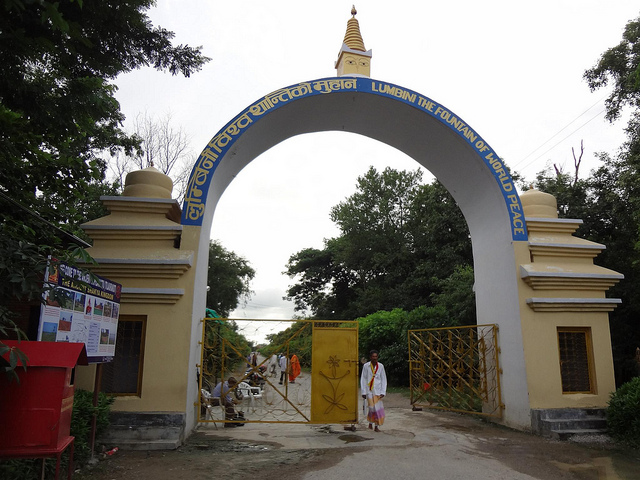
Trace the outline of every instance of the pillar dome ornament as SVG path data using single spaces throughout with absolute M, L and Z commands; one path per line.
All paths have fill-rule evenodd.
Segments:
M 557 199 L 552 195 L 535 189 L 531 189 L 519 195 L 524 211 L 525 217 L 544 218 L 558 218 L 557 205 Z
M 149 167 L 144 169 L 131 172 L 126 176 L 123 196 L 150 198 L 172 199 L 173 182 L 170 177 L 161 172 L 154 167 Z

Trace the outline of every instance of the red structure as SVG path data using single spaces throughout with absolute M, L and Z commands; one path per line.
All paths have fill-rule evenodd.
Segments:
M 68 476 L 69 480 L 73 472 L 73 437 L 69 435 L 74 393 L 74 369 L 76 365 L 87 365 L 87 357 L 84 344 L 76 343 L 32 342 L 3 341 L 7 346 L 18 348 L 28 356 L 27 371 L 20 367 L 16 368 L 20 382 L 10 381 L 6 375 L 0 376 L 0 424 L 4 430 L 0 438 L 0 458 L 43 458 L 44 469 L 44 458 L 53 457 L 57 458 L 56 469 L 56 479 L 58 478 L 61 454 L 67 447 L 71 447 Z M 4 359 L 9 360 L 9 353 L 5 353 Z

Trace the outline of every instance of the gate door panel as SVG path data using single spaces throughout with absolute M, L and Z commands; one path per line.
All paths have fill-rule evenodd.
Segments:
M 236 402 L 235 410 L 244 412 L 243 423 L 355 423 L 357 419 L 358 374 L 357 351 L 357 322 L 326 322 L 307 320 L 288 320 L 282 321 L 206 318 L 203 322 L 202 359 L 200 365 L 200 398 L 197 404 L 200 422 L 226 423 L 239 421 L 226 413 L 222 400 L 213 396 L 215 385 L 233 376 L 239 383 L 232 395 Z M 252 349 L 246 339 L 257 336 L 258 331 L 266 333 L 267 344 L 262 346 L 254 359 L 250 354 Z M 300 362 L 301 370 L 297 377 L 291 376 L 291 361 L 294 354 Z M 287 358 L 287 374 L 282 375 L 277 359 L 280 354 Z
M 359 363 L 357 358 L 358 338 L 357 322 L 343 322 L 339 324 L 332 322 L 315 322 L 313 330 L 313 363 L 311 409 L 311 419 L 313 423 L 357 423 Z
M 463 412 L 496 417 L 501 417 L 504 406 L 501 401 L 500 380 L 501 371 L 499 365 L 496 324 L 432 329 L 408 331 L 411 402 L 413 406 Z

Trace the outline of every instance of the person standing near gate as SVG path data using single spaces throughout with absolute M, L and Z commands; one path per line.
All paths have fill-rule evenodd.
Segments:
M 269 357 L 268 368 L 268 372 L 271 377 L 275 377 L 277 376 L 277 372 L 276 372 L 278 364 L 278 360 L 275 354 L 273 354 Z
M 301 372 L 301 368 L 299 360 L 297 356 L 298 355 L 293 354 L 291 358 L 289 376 L 289 383 L 295 383 L 295 379 L 299 376 Z
M 279 361 L 280 373 L 281 371 L 279 384 L 283 385 L 283 381 L 286 381 L 288 369 L 288 360 L 287 356 L 283 354 L 280 357 Z
M 370 356 L 370 361 L 364 364 L 361 375 L 361 393 L 363 398 L 367 400 L 368 409 L 367 418 L 369 423 L 368 428 L 372 430 L 374 423 L 376 432 L 380 431 L 379 427 L 384 423 L 385 414 L 382 399 L 386 394 L 387 384 L 387 380 L 384 366 L 378 360 L 378 351 L 371 349 Z

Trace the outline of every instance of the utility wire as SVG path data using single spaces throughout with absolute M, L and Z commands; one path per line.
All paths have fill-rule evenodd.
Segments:
M 596 105 L 600 103 L 607 96 L 605 95 L 598 100 L 561 129 L 551 137 L 543 143 L 537 147 L 527 155 L 519 161 L 513 165 L 513 169 L 514 168 L 521 164 L 528 158 L 547 144 L 574 123 L 580 118 L 584 115 Z M 572 132 L 569 136 L 577 131 L 589 122 L 587 122 L 580 127 Z M 534 159 L 534 161 L 549 151 L 549 149 Z M 603 112 L 601 110 L 596 117 Z M 528 166 L 531 162 L 524 167 Z M 558 145 L 556 144 L 552 148 Z M 566 136 L 563 140 L 567 138 Z M 595 117 L 593 117 L 590 121 Z
M 275 307 L 279 307 L 282 305 L 271 305 L 259 303 L 250 302 L 246 302 L 246 307 L 261 307 L 270 308 Z
M 528 163 L 523 166 L 522 169 L 526 168 L 547 153 L 552 150 L 561 143 L 565 140 L 570 137 L 574 134 L 603 113 L 604 113 L 605 109 L 604 108 L 590 119 L 585 122 L 581 126 L 574 130 L 551 147 L 536 157 Z

